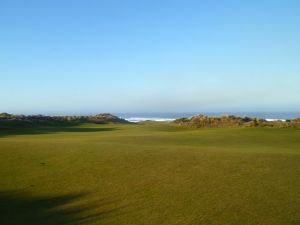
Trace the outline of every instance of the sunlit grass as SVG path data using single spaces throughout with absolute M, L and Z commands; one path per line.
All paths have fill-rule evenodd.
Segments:
M 21 129 L 0 133 L 0 173 L 1 207 L 5 208 L 8 204 L 12 209 L 0 216 L 0 224 L 57 224 L 64 225 L 76 223 L 83 224 L 222 224 L 300 224 L 300 130 L 292 128 L 281 129 L 267 128 L 231 128 L 191 129 L 163 123 L 146 123 L 141 125 L 104 125 L 86 124 L 82 126 L 72 127 Z M 50 204 L 52 198 L 57 199 L 57 196 L 81 196 L 55 204 Z M 49 211 L 53 210 L 54 205 L 56 219 L 45 222 Z M 28 206 L 40 212 L 37 218 L 33 213 L 27 219 Z

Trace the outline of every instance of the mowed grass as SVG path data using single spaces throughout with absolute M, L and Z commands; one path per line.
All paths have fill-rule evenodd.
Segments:
M 163 123 L 147 123 L 138 125 L 102 125 L 88 124 L 76 127 L 56 128 L 23 129 L 0 132 L 0 225 L 58 225 L 81 224 L 141 225 L 165 225 L 186 224 L 225 225 L 230 224 L 277 225 L 300 224 L 300 129 L 245 128 L 194 129 Z

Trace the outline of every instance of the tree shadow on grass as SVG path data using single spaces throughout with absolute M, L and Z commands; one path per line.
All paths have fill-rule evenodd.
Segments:
M 100 128 L 94 128 L 74 127 L 64 127 L 57 126 L 53 127 L 46 127 L 26 128 L 22 128 L 4 129 L 0 129 L 0 138 L 2 137 L 16 135 L 29 135 L 48 134 L 54 134 L 64 132 L 101 132 L 114 131 L 119 129 L 117 128 L 106 127 Z
M 97 202 L 97 207 L 91 205 L 87 206 L 83 205 L 73 204 L 85 196 L 87 194 L 73 194 L 60 196 L 50 197 L 41 196 L 35 197 L 27 193 L 7 191 L 2 191 L 0 194 L 0 224 L 7 225 L 64 225 L 83 224 L 87 222 L 97 221 L 97 224 L 101 224 L 101 220 L 108 216 L 117 212 L 121 208 L 112 208 L 111 205 L 112 201 L 103 201 Z M 99 208 L 107 208 L 104 210 L 97 210 L 98 212 L 94 213 L 90 213 L 89 210 Z

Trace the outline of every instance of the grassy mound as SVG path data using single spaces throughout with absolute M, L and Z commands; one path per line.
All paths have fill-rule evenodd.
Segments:
M 89 116 L 54 116 L 32 115 L 28 116 L 22 115 L 14 115 L 6 113 L 0 113 L 0 129 L 28 128 L 34 127 L 45 126 L 72 126 L 87 123 L 105 124 L 110 123 L 130 123 L 125 120 L 111 114 L 106 113 Z
M 300 119 L 298 118 L 292 120 L 280 121 L 281 120 L 275 121 L 268 121 L 264 119 L 245 117 L 241 117 L 230 115 L 215 117 L 211 117 L 203 115 L 197 115 L 190 118 L 180 118 L 175 120 L 174 123 L 179 125 L 197 128 L 207 128 L 230 127 L 273 127 L 277 128 L 296 127 L 300 127 Z

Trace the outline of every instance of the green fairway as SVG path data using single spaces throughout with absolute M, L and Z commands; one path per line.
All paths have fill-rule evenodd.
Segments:
M 195 129 L 166 123 L 150 122 L 143 124 L 85 124 L 81 126 L 19 129 L 0 132 L 0 225 L 60 225 L 83 224 L 137 225 L 185 225 L 189 224 L 202 225 L 300 225 L 300 128 L 223 128 Z

